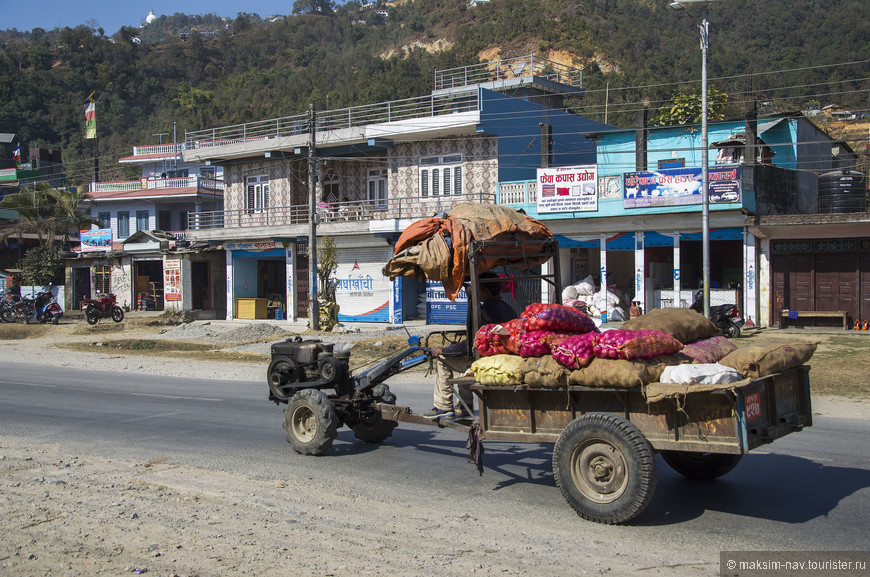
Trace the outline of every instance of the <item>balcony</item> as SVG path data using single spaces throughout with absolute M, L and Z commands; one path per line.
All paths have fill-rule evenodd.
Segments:
M 326 205 L 322 203 L 316 210 L 319 224 L 399 220 L 413 220 L 432 216 L 440 212 L 449 210 L 462 202 L 495 203 L 495 194 L 477 194 L 439 197 L 427 199 L 413 198 L 391 199 L 376 201 L 356 201 L 337 203 Z M 205 230 L 305 225 L 310 222 L 310 207 L 306 204 L 258 209 L 231 210 L 193 213 L 188 214 L 188 230 Z
M 197 192 L 223 193 L 224 188 L 223 181 L 212 178 L 206 178 L 194 175 L 194 176 L 159 179 L 144 177 L 138 180 L 130 181 L 91 183 L 89 189 L 89 193 L 134 192 L 140 192 L 144 190 L 160 190 L 186 188 L 195 188 Z
M 141 146 L 134 146 L 133 151 L 133 157 L 146 157 L 153 158 L 154 156 L 158 156 L 170 158 L 180 158 L 183 152 L 184 146 L 182 143 L 167 143 L 169 144 L 164 144 Z

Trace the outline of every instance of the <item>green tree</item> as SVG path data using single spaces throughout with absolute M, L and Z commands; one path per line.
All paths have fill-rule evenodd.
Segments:
M 702 96 L 699 90 L 687 91 L 679 90 L 672 93 L 672 104 L 661 108 L 652 124 L 662 126 L 700 123 L 702 115 Z M 723 112 L 727 102 L 727 95 L 717 90 L 708 88 L 707 103 L 707 121 L 724 120 Z
M 328 0 L 295 0 L 293 7 L 292 14 L 305 14 L 309 13 L 328 14 L 332 14 L 334 11 L 335 3 Z

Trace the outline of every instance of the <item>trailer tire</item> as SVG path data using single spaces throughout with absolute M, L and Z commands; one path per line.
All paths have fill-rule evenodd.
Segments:
M 284 424 L 287 440 L 297 453 L 309 455 L 322 455 L 331 447 L 334 440 L 337 436 L 339 421 L 333 404 L 324 393 L 316 389 L 302 389 L 290 399 L 284 411 Z
M 662 451 L 661 455 L 664 461 L 674 470 L 689 479 L 706 481 L 715 479 L 726 474 L 735 468 L 742 458 L 742 454 L 699 453 L 680 451 Z
M 607 413 L 588 413 L 577 418 L 564 429 L 554 446 L 553 467 L 555 480 L 564 497 L 580 516 L 591 521 L 609 524 L 617 524 L 629 521 L 642 512 L 650 502 L 656 486 L 657 472 L 653 449 L 648 441 L 636 426 L 626 419 Z
M 373 412 L 368 414 L 364 414 L 361 420 L 351 428 L 356 438 L 364 442 L 373 443 L 380 443 L 390 437 L 399 422 L 390 420 L 384 419 L 379 412 Z M 397 398 L 395 394 L 391 392 L 388 386 L 384 384 L 379 384 L 372 388 L 371 392 L 374 398 L 379 401 L 386 404 L 395 404 Z

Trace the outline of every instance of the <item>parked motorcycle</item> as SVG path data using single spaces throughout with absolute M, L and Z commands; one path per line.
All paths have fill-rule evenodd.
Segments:
M 104 293 L 95 300 L 85 296 L 82 302 L 82 307 L 88 324 L 95 325 L 103 318 L 111 318 L 114 322 L 119 323 L 124 320 L 124 312 L 122 308 L 116 305 L 116 296 L 111 293 Z
M 10 300 L 6 301 L 7 307 L 2 310 L 4 322 L 21 322 L 28 324 L 35 315 L 35 311 L 34 300 L 28 297 L 19 297 L 16 295 Z
M 57 301 L 55 296 L 48 290 L 44 290 L 37 293 L 33 302 L 35 319 L 40 323 L 50 322 L 56 325 L 62 316 L 64 311 Z
M 12 323 L 16 321 L 15 306 L 16 302 L 20 301 L 20 296 L 12 292 L 12 290 L 8 288 L 4 299 L 0 303 L 0 318 L 4 322 Z
M 722 331 L 723 335 L 729 338 L 737 338 L 741 333 L 741 328 L 745 323 L 744 319 L 740 316 L 739 308 L 734 304 L 725 304 L 710 307 L 710 320 Z M 702 314 L 704 313 L 703 298 L 703 291 L 699 288 L 694 294 L 692 303 L 690 308 Z

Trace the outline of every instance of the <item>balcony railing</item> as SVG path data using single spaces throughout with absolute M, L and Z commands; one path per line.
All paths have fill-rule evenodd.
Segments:
M 91 183 L 89 192 L 129 192 L 153 189 L 162 189 L 195 187 L 199 190 L 218 192 L 222 192 L 224 188 L 223 181 L 212 178 L 207 178 L 194 175 L 194 176 L 160 179 L 144 178 L 134 181 Z
M 542 58 L 529 55 L 520 57 L 483 63 L 456 68 L 436 71 L 434 78 L 434 91 L 480 84 L 514 78 L 535 76 L 563 84 L 582 89 L 583 85 L 583 68 L 575 68 Z
M 143 156 L 159 154 L 167 156 L 175 156 L 180 157 L 183 151 L 184 147 L 183 143 L 169 143 L 164 144 L 141 146 L 134 146 L 133 151 L 133 156 Z
M 318 112 L 316 116 L 316 130 L 322 132 L 418 118 L 433 117 L 450 114 L 479 110 L 478 95 L 474 94 L 459 97 L 447 95 L 419 97 L 361 106 Z M 307 113 L 279 118 L 185 133 L 186 150 L 198 149 L 261 140 L 306 134 L 308 130 L 308 115 Z
M 415 198 L 390 199 L 377 201 L 356 201 L 337 203 L 326 205 L 322 203 L 316 210 L 320 223 L 333 223 L 399 219 L 416 219 L 432 216 L 440 212 L 449 210 L 462 202 L 495 203 L 495 195 L 481 193 L 472 195 L 443 196 L 425 199 Z M 188 230 L 206 230 L 226 228 L 248 228 L 308 224 L 310 220 L 309 206 L 307 204 L 256 209 L 231 210 L 193 213 L 188 214 Z

